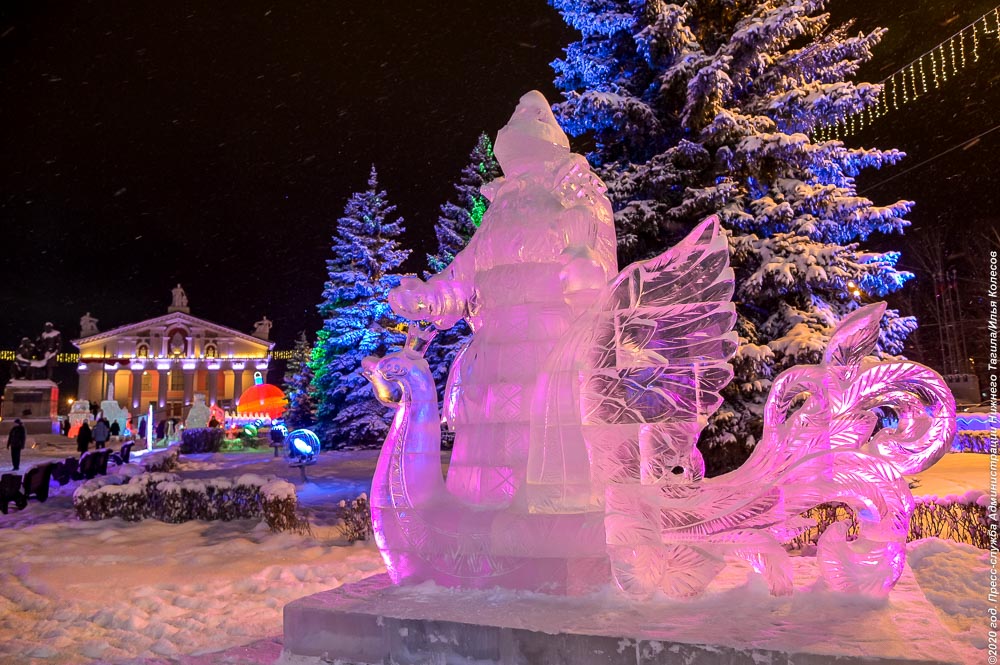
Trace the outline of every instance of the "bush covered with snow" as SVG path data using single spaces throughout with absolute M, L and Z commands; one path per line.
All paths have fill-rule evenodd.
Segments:
M 177 475 L 166 473 L 145 473 L 136 476 L 112 475 L 98 477 L 81 484 L 74 492 L 73 497 L 74 507 L 80 519 L 91 520 L 119 517 L 127 521 L 139 521 L 152 515 L 151 504 L 155 503 L 155 498 L 151 496 L 159 483 L 179 480 Z
M 944 538 L 968 544 L 984 550 L 989 548 L 988 526 L 988 494 L 978 490 L 972 490 L 961 496 L 948 496 L 941 498 L 932 496 L 918 497 L 916 509 L 911 520 L 909 541 L 930 537 Z
M 175 446 L 171 446 L 166 449 L 144 455 L 140 459 L 141 464 L 147 472 L 153 473 L 168 472 L 175 469 L 179 466 L 179 449 Z
M 961 496 L 933 497 L 915 497 L 916 505 L 910 524 L 910 529 L 907 542 L 932 537 L 952 540 L 984 549 L 988 549 L 987 510 L 988 496 L 977 489 Z M 826 503 L 818 506 L 803 514 L 807 518 L 815 520 L 817 524 L 786 544 L 789 549 L 797 550 L 816 545 L 820 535 L 831 525 L 838 521 L 846 521 L 848 525 L 848 536 L 852 539 L 857 536 L 858 526 L 854 512 L 842 503 Z
M 185 454 L 200 453 L 210 453 L 219 452 L 223 441 L 224 431 L 220 428 L 206 428 L 188 428 L 183 431 L 180 447 L 180 452 Z
M 83 520 L 98 520 L 116 517 L 132 522 L 151 517 L 171 524 L 193 520 L 230 520 L 262 517 L 273 531 L 307 531 L 309 526 L 296 514 L 297 501 L 294 486 L 283 480 L 246 473 L 234 479 L 226 478 L 181 480 L 178 475 L 166 473 L 147 473 L 137 476 L 106 476 L 83 483 L 74 493 L 73 500 L 78 517 Z
M 344 500 L 340 500 L 338 513 L 340 519 L 339 526 L 344 536 L 349 542 L 367 540 L 374 534 L 371 519 L 371 511 L 367 495 L 363 493 L 349 503 Z
M 273 531 L 291 531 L 304 534 L 311 532 L 308 521 L 297 514 L 297 498 L 294 487 L 291 483 L 278 479 L 271 479 L 268 483 L 261 487 L 261 493 L 267 499 L 261 503 L 261 508 L 265 521 Z

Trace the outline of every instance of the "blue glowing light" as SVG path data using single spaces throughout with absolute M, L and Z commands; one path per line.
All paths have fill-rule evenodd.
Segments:
M 307 429 L 297 429 L 289 433 L 285 439 L 287 446 L 287 455 L 294 463 L 313 463 L 320 449 L 320 442 L 316 434 Z

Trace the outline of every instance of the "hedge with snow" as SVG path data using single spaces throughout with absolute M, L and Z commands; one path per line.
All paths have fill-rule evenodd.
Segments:
M 192 520 L 230 520 L 262 517 L 273 531 L 302 530 L 306 525 L 296 513 L 297 502 L 294 486 L 288 481 L 246 473 L 234 479 L 226 478 L 181 480 L 177 475 L 169 473 L 132 473 L 126 470 L 123 474 L 99 477 L 82 484 L 73 494 L 73 502 L 79 519 L 96 520 L 119 517 L 127 521 L 137 521 L 147 518 L 154 518 L 165 522 L 176 523 Z

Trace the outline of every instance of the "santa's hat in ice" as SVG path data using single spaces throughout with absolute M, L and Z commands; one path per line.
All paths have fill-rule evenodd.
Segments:
M 569 153 L 569 140 L 558 124 L 545 97 L 539 91 L 531 91 L 522 96 L 509 122 L 499 131 L 494 148 L 495 157 L 506 175 L 510 176 L 524 171 L 529 164 L 551 160 Z

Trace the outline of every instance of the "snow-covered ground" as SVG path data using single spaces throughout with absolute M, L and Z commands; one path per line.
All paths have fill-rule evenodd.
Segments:
M 377 455 L 374 450 L 323 455 L 307 472 L 309 481 L 268 452 L 184 456 L 180 473 L 184 477 L 234 476 L 243 473 L 272 474 L 295 483 L 302 508 L 313 526 L 312 535 L 274 534 L 255 521 L 166 523 L 150 520 L 134 524 L 121 521 L 79 522 L 72 509 L 72 493 L 78 482 L 56 489 L 45 504 L 32 500 L 27 509 L 0 516 L 0 662 L 5 663 L 223 663 L 272 663 L 280 654 L 282 606 L 290 600 L 360 579 L 384 570 L 377 552 L 371 545 L 345 545 L 335 525 L 336 504 L 368 490 Z M 910 562 L 918 583 L 954 639 L 953 647 L 971 663 L 985 658 L 987 554 L 973 548 L 933 539 L 910 544 Z M 969 489 L 985 489 L 988 458 L 983 455 L 951 455 L 920 477 L 915 493 L 960 494 Z M 22 472 L 37 462 L 73 454 L 73 441 L 43 435 L 24 453 Z M 10 470 L 9 457 L 0 453 L 0 473 Z
M 150 520 L 131 524 L 118 519 L 95 522 L 78 521 L 71 505 L 76 481 L 54 491 L 45 504 L 32 500 L 23 512 L 10 505 L 10 514 L 0 516 L 0 663 L 146 663 L 273 662 L 280 654 L 282 606 L 292 599 L 348 583 L 385 570 L 374 546 L 345 544 L 336 525 L 337 502 L 368 491 L 377 454 L 376 450 L 323 455 L 307 472 L 308 483 L 269 450 L 259 452 L 184 456 L 179 474 L 185 477 L 232 477 L 245 473 L 279 476 L 295 483 L 301 505 L 312 525 L 313 535 L 273 534 L 256 521 L 166 523 Z M 75 452 L 73 443 L 59 437 L 34 436 L 36 447 L 25 450 L 21 471 L 40 461 L 62 458 Z M 9 457 L 3 456 L 0 472 L 10 471 Z
M 960 496 L 971 490 L 987 491 L 989 482 L 989 455 L 983 454 L 967 453 L 965 454 L 949 454 L 925 472 L 909 477 L 913 494 L 917 496 L 936 496 L 942 498 L 953 495 Z

